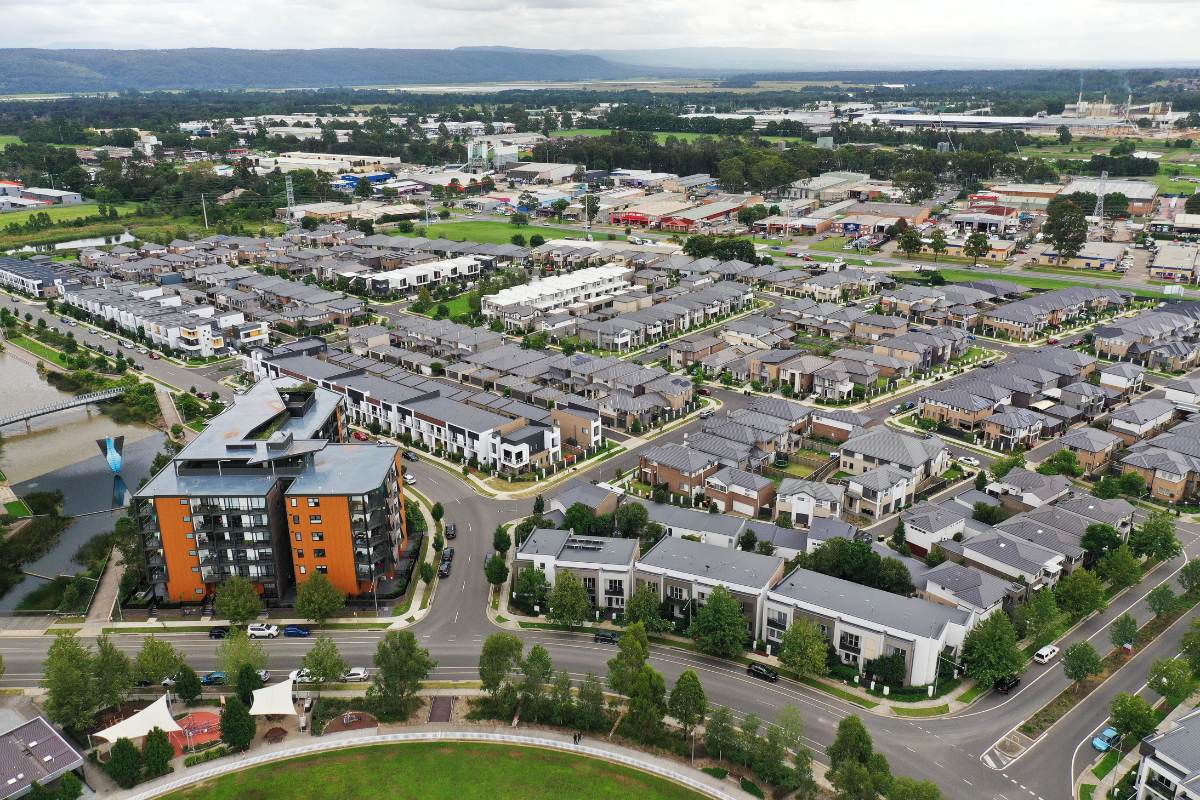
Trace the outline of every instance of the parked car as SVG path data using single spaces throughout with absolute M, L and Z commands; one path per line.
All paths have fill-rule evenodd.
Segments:
M 1040 663 L 1045 664 L 1054 658 L 1060 651 L 1059 647 L 1052 645 L 1046 645 L 1035 653 L 1034 660 Z
M 214 672 L 207 674 L 201 678 L 201 684 L 205 686 L 217 686 L 224 685 L 226 681 L 226 675 L 222 672 Z
M 248 626 L 247 632 L 250 638 L 276 638 L 279 634 L 279 627 L 266 623 L 253 623 Z
M 418 462 L 420 459 L 416 454 L 409 450 L 405 450 L 402 454 L 402 459 L 412 462 Z
M 994 684 L 994 690 L 999 693 L 1007 695 L 1016 689 L 1020 684 L 1021 680 L 1019 676 L 1015 675 L 1012 675 L 998 679 Z
M 451 540 L 456 538 L 456 523 L 445 523 L 445 539 Z
M 284 629 L 284 635 L 287 637 L 308 637 L 310 634 L 310 630 L 308 627 L 297 625 L 287 625 Z
M 772 682 L 777 682 L 779 678 L 778 673 L 766 665 L 756 662 L 748 666 L 747 671 L 749 675 L 763 679 Z
M 412 485 L 416 483 L 416 477 L 410 474 L 405 473 L 404 478 L 404 483 L 407 485 Z
M 93 328 L 89 328 L 88 331 L 89 334 L 93 334 L 94 335 L 98 333 L 98 330 Z
M 1060 339 L 1052 337 L 1047 339 L 1047 343 L 1051 345 L 1058 344 L 1060 341 Z
M 439 578 L 448 578 L 451 571 L 451 564 L 447 561 L 442 561 L 437 572 Z
M 958 459 L 961 463 L 966 464 L 970 466 L 975 467 L 979 466 L 980 464 L 979 460 L 971 456 L 963 456 Z
M 706 387 L 702 387 L 698 390 L 701 395 L 706 396 L 712 396 L 712 390 Z
M 344 677 L 344 680 L 348 682 L 364 682 L 368 680 L 370 673 L 368 669 L 362 668 L 351 668 Z
M 910 410 L 915 408 L 915 401 L 906 401 L 904 404 L 904 410 Z
M 443 550 L 442 555 L 442 561 L 453 561 L 454 555 L 454 547 L 448 547 Z
M 617 631 L 603 630 L 597 630 L 594 634 L 594 642 L 599 643 L 617 645 L 619 642 L 620 635 Z
M 161 355 L 157 353 L 153 352 L 151 352 L 150 354 L 149 352 L 149 357 L 153 360 L 159 360 L 161 359 Z
M 319 683 L 323 682 L 323 679 L 310 678 L 308 671 L 305 669 L 300 669 L 289 672 L 289 679 L 298 683 Z
M 222 639 L 227 637 L 230 633 L 230 626 L 213 626 L 210 630 L 208 635 L 210 639 Z
M 265 683 L 270 680 L 271 674 L 267 669 L 261 669 L 257 671 L 259 678 Z
M 360 431 L 353 431 L 352 435 L 354 439 L 362 441 L 368 441 L 370 437 L 366 434 Z
M 137 348 L 137 352 L 140 354 L 144 355 L 148 354 L 148 350 L 145 348 Z
M 106 332 L 100 334 L 102 339 L 110 339 L 112 338 L 110 334 Z
M 71 318 L 65 316 L 61 317 L 60 316 L 60 321 L 64 323 L 70 324 L 72 322 Z
M 714 416 L 715 412 L 711 409 L 704 409 L 700 411 L 699 416 L 700 419 L 708 419 Z
M 1101 752 L 1107 752 L 1108 750 L 1119 746 L 1122 736 L 1115 729 L 1108 727 L 1094 738 L 1091 745 L 1097 750 Z
M 903 407 L 899 405 L 895 405 L 889 409 L 889 413 L 893 415 L 901 413 Z

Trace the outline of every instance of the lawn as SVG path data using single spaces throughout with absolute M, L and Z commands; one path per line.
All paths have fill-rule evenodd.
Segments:
M 5 504 L 6 513 L 18 517 L 27 517 L 32 516 L 32 513 L 22 500 L 19 499 Z
M 1081 784 L 1080 789 L 1080 800 L 1093 800 L 1093 794 L 1097 786 L 1092 784 Z
M 955 700 L 965 703 L 969 703 L 989 690 L 989 687 L 977 684 L 966 691 Z
M 1102 760 L 1091 771 L 1097 778 L 1101 780 L 1111 772 L 1118 764 L 1122 756 L 1122 754 L 1119 749 L 1111 749 L 1105 753 Z
M 975 359 L 984 355 L 987 349 L 981 347 L 971 346 L 967 353 L 957 358 L 952 359 L 951 362 L 955 364 L 960 364 Z
M 172 800 L 228 800 L 269 797 L 273 800 L 343 800 L 381 800 L 397 797 L 397 787 L 404 787 L 400 794 L 430 800 L 555 800 L 562 797 L 603 800 L 692 800 L 702 795 L 666 780 L 626 767 L 561 752 L 505 745 L 440 742 L 364 747 L 305 757 L 235 772 L 166 796 Z
M 1063 268 L 1043 267 L 1039 266 L 1031 270 L 1025 270 L 1034 273 L 1044 273 L 1068 276 L 1083 275 L 1090 278 L 1093 277 L 1110 280 L 1121 280 L 1123 276 L 1113 273 L 1108 273 L 1097 270 L 1075 270 Z
M 927 707 L 911 708 L 892 706 L 892 711 L 898 715 L 908 717 L 925 717 L 936 716 L 948 713 L 949 709 L 948 703 L 934 707 Z
M 440 222 L 426 226 L 425 236 L 432 239 L 441 238 L 457 241 L 467 240 L 475 242 L 499 244 L 509 243 L 514 234 L 520 233 L 527 240 L 536 233 L 548 240 L 581 233 L 554 228 L 547 228 L 540 225 L 529 225 L 518 228 L 508 222 L 486 220 L 470 221 Z M 625 236 L 618 236 L 618 240 L 624 240 Z M 597 236 L 593 238 L 602 239 L 604 235 Z M 424 224 L 417 222 L 418 228 Z
M 55 222 L 66 220 L 72 220 L 82 217 L 98 215 L 98 206 L 92 202 L 84 204 L 65 206 L 57 205 L 30 211 L 17 211 L 0 214 L 0 227 L 13 222 L 24 223 L 30 215 L 44 212 Z M 133 210 L 134 206 L 125 204 L 121 204 L 117 206 L 122 212 Z
M 808 246 L 808 249 L 813 250 L 836 252 L 843 252 L 842 247 L 851 240 L 847 237 L 830 237 L 820 242 L 816 242 Z
M 814 468 L 808 466 L 795 463 L 790 463 L 785 467 L 778 467 L 772 464 L 772 468 L 800 478 L 806 478 L 814 472 Z
M 452 317 L 470 313 L 467 294 L 463 294 L 453 299 L 442 303 L 447 306 Z
M 1020 284 L 1031 288 L 1062 289 L 1074 286 L 1093 286 L 1097 281 L 1079 280 L 1074 281 L 1064 280 L 1054 280 L 1035 277 L 1028 271 L 1022 271 L 1020 275 L 1007 273 L 998 276 L 994 274 L 981 274 L 977 271 L 951 270 L 941 269 L 940 273 L 949 282 L 961 282 L 976 281 L 986 278 L 995 278 Z M 1145 290 L 1137 289 L 1137 295 L 1153 296 L 1160 297 L 1165 295 Z
M 49 348 L 34 340 L 24 336 L 20 336 L 10 339 L 12 343 L 29 351 L 42 358 L 59 365 L 65 366 L 62 354 Z

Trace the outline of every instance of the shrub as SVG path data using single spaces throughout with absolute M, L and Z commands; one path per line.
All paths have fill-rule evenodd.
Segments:
M 190 767 L 223 757 L 229 754 L 229 750 L 224 746 L 216 746 L 201 753 L 187 756 L 184 762 L 184 767 Z

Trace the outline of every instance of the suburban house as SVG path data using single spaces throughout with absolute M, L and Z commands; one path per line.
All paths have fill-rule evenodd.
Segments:
M 968 565 L 1002 578 L 1023 579 L 1028 587 L 1036 589 L 1039 585 L 1053 586 L 1062 574 L 1065 555 L 1014 535 L 994 530 L 957 543 L 952 539 L 941 542 L 937 545 L 954 561 L 961 559 Z
M 794 478 L 784 478 L 777 490 L 777 514 L 790 516 L 794 526 L 810 526 L 817 519 L 838 518 L 844 502 L 845 487 L 837 485 L 810 481 Z
M 1134 783 L 1137 800 L 1189 800 L 1197 796 L 1197 783 L 1200 779 L 1200 707 L 1181 716 L 1164 731 L 1145 738 L 1140 745 L 1141 760 L 1137 768 L 1137 775 Z
M 1019 587 L 1004 579 L 980 570 L 947 561 L 922 575 L 921 580 L 925 583 L 914 593 L 920 598 L 974 613 L 980 621 L 992 614 L 1014 604 L 1014 598 L 1019 592 Z
M 1108 431 L 1119 436 L 1126 445 L 1148 438 L 1167 429 L 1175 418 L 1176 407 L 1172 401 L 1155 399 L 1145 399 L 1111 412 Z
M 1110 431 L 1105 431 L 1089 426 L 1073 430 L 1063 436 L 1060 442 L 1062 448 L 1075 454 L 1078 462 L 1089 473 L 1095 471 L 1098 467 L 1112 459 L 1123 446 L 1124 438 Z
M 968 515 L 953 508 L 948 508 L 925 501 L 902 512 L 900 518 L 905 524 L 905 540 L 915 555 L 923 557 L 936 545 L 965 531 L 965 521 Z
M 652 487 L 664 486 L 668 492 L 694 498 L 705 495 L 705 480 L 719 470 L 718 460 L 712 455 L 678 444 L 671 443 L 666 445 L 647 448 L 640 456 L 638 474 L 640 481 Z
M 1127 399 L 1143 389 L 1146 368 L 1129 362 L 1119 362 L 1105 366 L 1099 370 L 1100 386 L 1118 391 Z
M 1045 415 L 1026 409 L 1008 405 L 1003 411 L 989 415 L 982 423 L 982 441 L 1002 450 L 1012 450 L 1019 446 L 1030 448 L 1035 447 L 1043 433 L 1043 429 L 1046 419 Z
M 1073 485 L 1067 478 L 1061 475 L 1046 476 L 1027 469 L 1018 467 L 1011 470 L 1004 477 L 990 483 L 986 488 L 986 493 L 999 498 L 1009 498 L 1032 508 L 1051 503 L 1065 496 L 1071 489 Z
M 864 516 L 881 518 L 912 502 L 918 481 L 915 476 L 895 466 L 878 466 L 862 474 L 843 478 L 846 489 L 844 507 L 848 512 Z
M 884 427 L 877 427 L 866 431 L 844 442 L 840 450 L 841 469 L 852 474 L 861 474 L 880 466 L 894 466 L 909 474 L 919 483 L 927 479 L 942 474 L 949 466 L 950 454 L 948 449 L 939 437 L 917 439 Z
M 730 467 L 723 467 L 705 479 L 705 496 L 716 505 L 718 511 L 726 513 L 731 512 L 754 518 L 766 515 L 770 519 L 776 500 L 776 485 L 774 481 L 761 475 Z

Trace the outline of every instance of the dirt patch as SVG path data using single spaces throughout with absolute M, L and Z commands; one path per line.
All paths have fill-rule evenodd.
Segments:
M 360 730 L 378 727 L 378 723 L 374 716 L 368 713 L 359 710 L 335 717 L 326 724 L 322 733 L 326 734 L 350 730 Z

